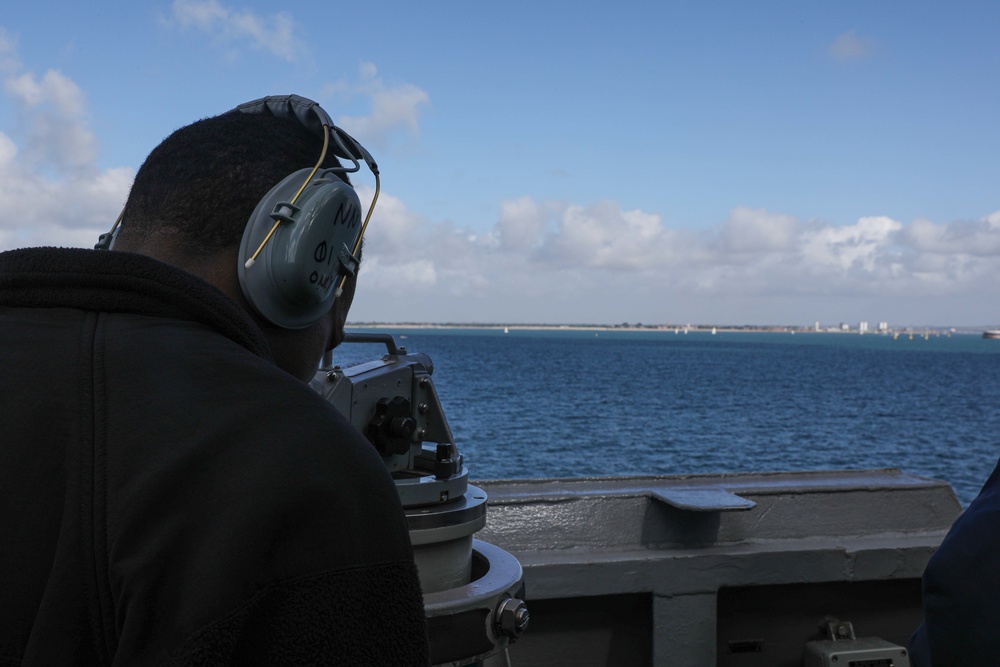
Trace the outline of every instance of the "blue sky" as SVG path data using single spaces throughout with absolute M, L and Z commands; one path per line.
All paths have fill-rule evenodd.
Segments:
M 0 250 L 34 244 L 87 246 L 112 222 L 145 155 L 175 128 L 263 95 L 295 93 L 315 99 L 377 156 L 384 192 L 372 224 L 353 321 L 808 324 L 868 321 L 898 325 L 983 325 L 1000 323 L 1000 39 L 1000 3 L 863 2 L 819 3 L 590 2 L 272 3 L 225 0 L 77 3 L 39 1 L 6 7 L 0 26 Z M 355 179 L 362 199 L 371 195 L 370 180 Z

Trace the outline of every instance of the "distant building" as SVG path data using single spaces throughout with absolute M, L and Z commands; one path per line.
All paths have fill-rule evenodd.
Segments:
M 850 325 L 846 323 L 841 323 L 840 325 L 840 329 L 843 333 L 844 332 L 850 331 Z
M 869 323 L 866 321 L 861 321 L 858 328 L 860 334 L 863 334 L 868 332 L 869 328 Z
M 878 327 L 878 331 L 883 333 L 888 331 L 889 327 L 888 322 L 879 322 Z

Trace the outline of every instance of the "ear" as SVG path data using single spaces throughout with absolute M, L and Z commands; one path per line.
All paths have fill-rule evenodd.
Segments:
M 343 341 L 344 335 L 344 331 L 355 293 L 357 281 L 355 276 L 347 279 L 344 286 L 341 296 L 337 298 L 332 308 L 334 330 L 331 348 L 338 346 Z

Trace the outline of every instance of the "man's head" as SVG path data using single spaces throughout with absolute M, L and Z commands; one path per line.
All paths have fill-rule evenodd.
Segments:
M 321 151 L 322 139 L 297 123 L 265 114 L 229 113 L 199 121 L 176 131 L 155 148 L 139 170 L 128 199 L 114 249 L 145 254 L 193 273 L 224 291 L 255 318 L 269 340 L 279 366 L 304 380 L 312 376 L 321 353 L 340 341 L 356 282 L 349 278 L 329 315 L 305 329 L 287 330 L 271 324 L 257 314 L 244 297 L 237 278 L 238 250 L 245 227 L 259 200 L 279 181 L 296 170 L 313 166 Z M 336 158 L 328 154 L 323 166 L 338 166 Z

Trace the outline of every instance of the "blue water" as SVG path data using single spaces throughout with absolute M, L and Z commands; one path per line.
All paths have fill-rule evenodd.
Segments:
M 834 334 L 706 333 L 676 334 L 672 331 L 512 331 L 460 329 L 387 329 L 411 352 L 424 352 L 434 360 L 434 382 L 458 445 L 474 479 L 877 468 L 894 467 L 951 482 L 961 502 L 967 506 L 997 463 L 1000 437 L 1000 342 L 971 335 L 924 337 Z M 336 352 L 337 364 L 381 357 L 385 347 L 347 344 Z

